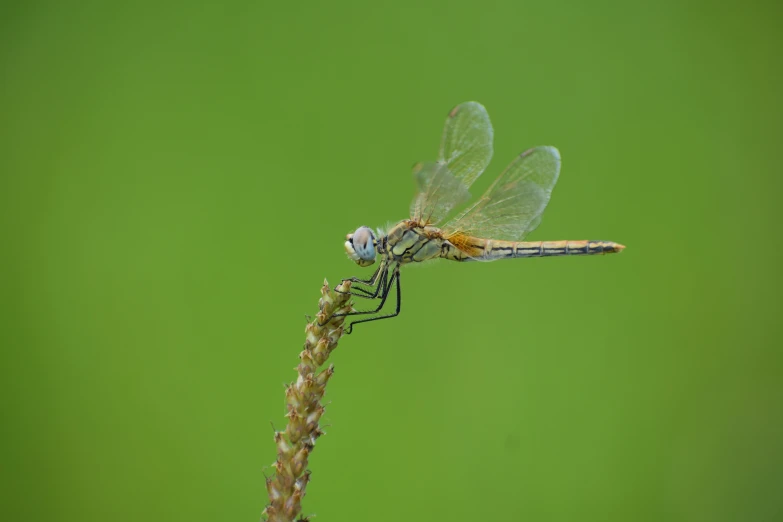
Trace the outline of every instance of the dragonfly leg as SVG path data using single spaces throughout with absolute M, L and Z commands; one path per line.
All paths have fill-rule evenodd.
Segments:
M 387 283 L 388 277 L 388 265 L 383 268 L 380 274 L 380 281 L 375 285 L 374 290 L 371 286 L 370 290 L 357 286 L 356 287 L 352 286 L 351 291 L 347 294 L 357 297 L 368 299 L 375 299 L 379 297 L 379 293 L 383 291 Z M 356 293 L 357 291 L 362 293 Z
M 351 323 L 345 333 L 348 334 L 352 333 L 354 325 L 373 321 L 395 317 L 400 314 L 401 306 L 401 291 L 399 265 L 395 269 L 395 271 L 387 288 L 381 304 L 376 311 L 380 311 L 386 298 L 387 297 L 392 284 L 396 282 L 396 286 L 397 302 L 395 311 L 392 313 L 375 317 L 357 320 Z
M 388 279 L 388 267 L 387 265 L 381 273 L 380 281 L 375 290 L 374 294 L 365 295 L 357 294 L 348 294 L 357 297 L 361 297 L 371 299 L 380 298 L 381 302 L 375 310 L 365 311 L 356 311 L 345 313 L 336 313 L 331 316 L 323 323 L 319 323 L 319 326 L 323 327 L 332 317 L 343 317 L 351 315 L 373 314 L 381 310 L 384 305 L 387 296 L 396 275 L 392 275 L 392 280 L 387 283 Z M 399 272 L 399 266 L 396 267 L 395 273 Z M 377 296 L 380 290 L 380 296 Z
M 383 307 L 387 298 L 392 285 L 393 285 L 399 274 L 399 266 L 398 264 L 389 280 L 388 275 L 388 270 L 384 270 L 381 280 L 378 286 L 381 290 L 380 298 L 380 302 L 375 310 L 359 311 L 355 311 L 344 313 L 335 313 L 330 317 L 344 317 L 348 316 L 373 314 L 378 313 Z
M 369 290 L 359 286 L 353 286 L 349 292 L 334 290 L 338 293 L 364 298 L 373 299 L 377 297 L 381 287 L 381 285 L 376 286 L 379 279 L 383 277 L 388 270 L 388 264 L 383 260 L 369 280 L 365 280 L 355 277 L 344 279 L 343 280 L 370 286 L 371 288 L 375 287 L 374 290 Z
M 377 298 L 378 287 L 372 292 L 368 290 L 361 287 L 356 286 L 352 286 L 351 291 L 349 292 L 344 292 L 336 291 L 339 293 L 356 297 L 371 299 Z
M 373 286 L 377 281 L 377 279 L 382 270 L 386 267 L 387 264 L 385 260 L 383 260 L 373 274 L 368 280 L 364 280 L 357 277 L 353 277 L 342 280 L 345 281 L 350 281 L 354 283 L 360 283 L 366 285 Z

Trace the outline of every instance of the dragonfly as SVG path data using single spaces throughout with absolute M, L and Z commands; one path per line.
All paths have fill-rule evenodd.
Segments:
M 353 283 L 349 292 L 352 296 L 379 301 L 375 309 L 337 314 L 333 316 L 373 316 L 354 320 L 344 332 L 350 334 L 356 324 L 396 317 L 401 311 L 401 266 L 437 259 L 465 262 L 520 258 L 606 254 L 623 251 L 624 245 L 609 241 L 577 240 L 526 242 L 522 240 L 540 224 L 542 214 L 549 201 L 560 172 L 561 160 L 557 149 L 550 146 L 539 146 L 520 153 L 495 180 L 481 197 L 451 218 L 447 219 L 453 211 L 470 200 L 469 188 L 484 171 L 493 156 L 493 129 L 486 109 L 478 102 L 467 102 L 454 107 L 448 114 L 441 140 L 437 162 L 417 163 L 413 169 L 417 190 L 410 207 L 410 217 L 395 224 L 387 231 L 375 231 L 364 225 L 347 235 L 344 247 L 349 257 L 361 267 L 368 267 L 380 259 L 377 269 L 368 279 L 354 277 L 343 280 Z M 396 308 L 392 313 L 381 314 L 393 287 L 396 291 Z

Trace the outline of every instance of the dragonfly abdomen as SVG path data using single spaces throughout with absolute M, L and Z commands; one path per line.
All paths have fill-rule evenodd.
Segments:
M 543 242 L 520 242 L 512 243 L 514 249 L 514 253 L 511 257 L 540 257 L 573 255 L 592 255 L 614 253 L 620 252 L 625 246 L 609 241 L 581 240 L 576 241 L 566 240 L 565 241 Z
M 547 241 L 535 242 L 516 242 L 467 237 L 463 236 L 462 240 L 444 251 L 442 257 L 458 261 L 481 260 L 488 261 L 507 258 L 547 257 L 577 255 L 591 255 L 615 253 L 622 251 L 625 247 L 617 243 L 606 241 L 582 240 Z

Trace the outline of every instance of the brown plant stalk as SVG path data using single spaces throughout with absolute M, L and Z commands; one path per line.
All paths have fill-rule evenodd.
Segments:
M 300 362 L 296 369 L 298 375 L 297 380 L 286 387 L 287 425 L 284 431 L 275 431 L 274 438 L 277 448 L 277 459 L 274 465 L 275 475 L 266 479 L 269 501 L 264 513 L 269 522 L 291 522 L 295 520 L 306 521 L 307 517 L 296 519 L 301 511 L 301 502 L 310 479 L 310 472 L 307 468 L 308 460 L 318 438 L 324 434 L 318 423 L 325 410 L 322 401 L 326 385 L 334 372 L 333 364 L 319 372 L 319 368 L 324 364 L 342 336 L 345 317 L 333 317 L 334 313 L 346 313 L 352 310 L 350 302 L 350 282 L 344 282 L 331 291 L 327 281 L 324 281 L 319 302 L 319 311 L 314 320 L 305 327 L 306 338 L 303 350 L 300 354 Z

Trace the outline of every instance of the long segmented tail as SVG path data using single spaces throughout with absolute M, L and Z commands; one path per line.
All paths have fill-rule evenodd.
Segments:
M 626 246 L 610 241 L 582 240 L 547 241 L 537 242 L 517 242 L 485 239 L 468 236 L 452 237 L 440 257 L 457 261 L 489 261 L 508 258 L 517 258 L 604 254 L 617 253 L 623 250 Z

